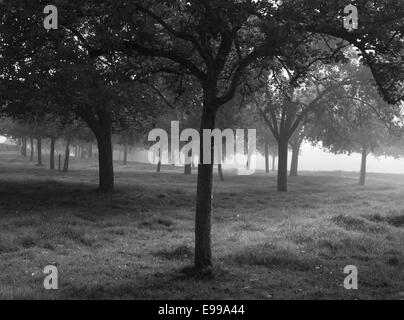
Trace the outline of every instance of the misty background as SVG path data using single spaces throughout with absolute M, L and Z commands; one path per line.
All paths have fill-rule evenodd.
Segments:
M 299 161 L 299 171 L 337 171 L 356 172 L 360 171 L 361 155 L 356 153 L 350 155 L 342 154 L 335 155 L 322 149 L 321 146 L 314 146 L 309 143 L 304 143 L 302 146 Z M 392 157 L 388 157 L 382 156 L 376 157 L 371 153 L 368 158 L 368 172 L 379 173 L 400 174 L 404 174 L 404 159 L 396 159 Z M 129 160 L 147 163 L 147 151 L 134 151 L 132 150 L 129 155 Z M 265 170 L 265 158 L 259 154 L 257 156 L 257 168 L 261 170 Z M 4 137 L 0 135 L 0 143 L 7 143 L 14 144 Z M 291 160 L 291 153 L 290 151 L 289 160 L 289 167 Z M 278 166 L 276 162 L 274 166 Z M 114 156 L 119 157 L 119 155 Z

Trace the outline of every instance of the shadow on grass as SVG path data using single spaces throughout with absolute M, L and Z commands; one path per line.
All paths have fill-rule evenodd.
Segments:
M 179 208 L 192 206 L 194 198 L 193 194 L 181 193 L 175 189 L 157 188 L 151 189 L 142 186 L 118 187 L 112 192 L 107 194 L 98 191 L 96 187 L 90 184 L 82 184 L 54 181 L 29 181 L 25 182 L 13 181 L 7 181 L 0 184 L 0 193 L 2 197 L 0 201 L 0 214 L 22 215 L 45 211 L 54 212 L 60 210 L 69 210 L 76 214 L 92 217 L 97 216 L 116 214 L 126 214 L 128 211 L 137 213 L 148 212 L 154 209 L 159 208 L 175 207 Z
M 132 280 L 115 281 L 114 283 L 110 283 L 90 285 L 79 285 L 71 283 L 66 283 L 59 291 L 59 298 L 68 299 L 83 299 L 87 300 L 108 299 L 170 299 L 196 299 L 201 298 L 201 294 L 212 297 L 216 286 L 220 291 L 222 287 L 226 287 L 226 284 L 237 276 L 217 266 L 205 275 L 190 273 L 191 267 L 187 267 L 182 269 L 174 270 L 164 273 L 157 272 L 151 273 L 146 277 L 136 279 L 136 270 L 132 270 L 133 275 Z

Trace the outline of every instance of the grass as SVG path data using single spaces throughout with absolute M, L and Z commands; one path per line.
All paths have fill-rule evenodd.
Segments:
M 404 178 L 399 175 L 370 174 L 367 187 L 358 187 L 356 174 L 339 172 L 333 173 L 304 173 L 299 177 L 290 180 L 290 193 L 284 194 L 276 193 L 275 176 L 259 173 L 252 177 L 227 176 L 224 184 L 215 176 L 212 225 L 212 240 L 214 259 L 214 277 L 200 280 L 181 271 L 192 263 L 196 176 L 183 176 L 180 169 L 165 167 L 161 174 L 156 174 L 151 166 L 133 163 L 127 166 L 116 165 L 116 191 L 107 195 L 96 192 L 98 175 L 96 162 L 73 160 L 71 172 L 64 174 L 37 167 L 17 155 L 2 153 L 0 161 L 0 299 L 7 299 L 404 299 Z M 43 267 L 51 264 L 57 266 L 59 271 L 59 290 L 50 292 L 43 290 Z M 346 265 L 356 265 L 359 270 L 359 291 L 348 291 L 343 288 L 344 275 L 343 270 Z

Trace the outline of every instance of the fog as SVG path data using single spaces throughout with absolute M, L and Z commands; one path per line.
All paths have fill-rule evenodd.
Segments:
M 303 145 L 299 159 L 299 171 L 336 171 L 359 172 L 361 163 L 361 154 L 343 155 L 345 154 L 336 155 L 329 153 L 318 147 L 314 147 L 310 144 Z M 367 160 L 368 173 L 379 173 L 404 174 L 404 159 L 395 159 L 391 157 L 377 157 L 370 155 Z M 257 165 L 258 169 L 265 169 L 265 159 L 260 155 L 257 159 Z M 291 160 L 291 153 L 289 153 L 289 167 Z M 270 159 L 270 167 L 272 167 L 272 159 Z
M 299 171 L 336 171 L 359 172 L 361 163 L 361 154 L 343 155 L 336 155 L 329 153 L 318 147 L 314 147 L 310 144 L 306 143 L 302 148 L 301 154 L 299 160 Z M 367 160 L 368 172 L 381 173 L 385 173 L 404 174 L 404 159 L 395 159 L 391 157 L 379 157 L 377 158 L 372 155 L 370 155 Z M 264 168 L 264 159 L 259 156 L 258 163 L 258 168 Z M 291 152 L 289 155 L 289 165 L 291 160 Z
M 343 155 L 336 155 L 328 153 L 317 147 L 315 148 L 308 144 L 306 144 L 302 149 L 301 156 L 299 160 L 300 170 L 307 171 L 360 171 L 361 158 L 361 154 Z M 367 164 L 368 172 L 381 173 L 389 173 L 404 174 L 404 159 L 395 159 L 391 157 L 375 157 L 372 155 L 367 158 Z
M 345 155 L 336 155 L 329 153 L 318 147 L 313 147 L 311 144 L 305 143 L 302 148 L 299 160 L 299 171 L 339 171 L 356 172 L 360 170 L 361 157 L 359 154 Z M 379 173 L 383 173 L 404 174 L 404 159 L 395 159 L 391 157 L 375 157 L 372 155 L 368 157 L 368 172 Z M 265 169 L 265 161 L 263 156 L 257 156 L 257 169 Z M 147 157 L 147 153 L 144 151 L 138 154 L 137 160 L 141 158 L 144 162 Z M 0 143 L 5 143 L 6 138 L 0 135 Z M 289 166 L 291 159 L 291 152 L 289 155 Z M 272 159 L 270 159 L 270 167 L 272 167 Z

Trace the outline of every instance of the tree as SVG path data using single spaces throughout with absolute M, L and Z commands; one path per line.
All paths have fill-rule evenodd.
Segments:
M 269 80 L 264 80 L 264 85 L 261 90 L 253 94 L 253 100 L 258 112 L 259 113 L 278 143 L 278 191 L 283 192 L 287 192 L 288 157 L 290 140 L 294 135 L 297 140 L 293 139 L 292 141 L 295 151 L 292 163 L 294 167 L 293 174 L 297 171 L 298 154 L 302 140 L 296 132 L 304 127 L 304 123 L 311 114 L 323 106 L 325 102 L 329 101 L 331 95 L 335 94 L 352 81 L 347 73 L 341 68 L 334 69 L 337 67 L 315 62 L 318 58 L 313 59 L 311 58 L 295 70 L 291 70 L 284 61 L 281 61 L 281 66 L 278 72 L 274 72 Z M 340 52 L 341 47 L 338 45 L 336 49 L 333 49 L 333 55 L 337 60 L 342 58 L 337 56 Z
M 202 90 L 202 112 L 200 130 L 215 130 L 216 115 L 219 108 L 233 98 L 237 90 L 243 74 L 251 64 L 263 58 L 275 55 L 278 49 L 285 44 L 285 31 L 273 24 L 272 29 L 267 29 L 265 33 L 255 32 L 257 28 L 264 27 L 265 23 L 259 19 L 262 10 L 274 11 L 276 6 L 269 3 L 246 1 L 242 2 L 230 1 L 190 1 L 186 3 L 179 1 L 169 4 L 162 1 L 136 1 L 125 6 L 126 10 L 134 14 L 137 28 L 133 28 L 133 20 L 122 17 L 130 31 L 124 35 L 116 46 L 127 55 L 141 55 L 150 59 L 157 65 L 163 60 L 166 65 L 159 70 L 174 73 L 185 72 L 192 75 L 199 83 Z M 211 217 L 213 164 L 207 164 L 200 162 L 198 170 L 195 230 L 195 269 L 204 272 L 212 266 L 211 251 Z M 199 159 L 203 159 L 204 152 L 202 140 Z M 211 153 L 215 152 L 212 144 Z
M 401 46 L 403 6 L 399 0 L 390 1 L 384 0 L 377 6 L 368 6 L 368 1 L 362 0 L 358 1 L 359 10 L 376 19 L 362 22 L 360 31 L 350 33 L 344 29 L 340 19 L 343 8 L 336 6 L 334 0 L 319 0 L 311 1 L 289 0 L 278 3 L 269 1 L 209 0 L 172 1 L 152 0 L 118 1 L 107 0 L 100 2 L 92 1 L 63 3 L 61 12 L 67 12 L 61 33 L 68 33 L 78 52 L 83 54 L 93 62 L 101 60 L 102 66 L 112 61 L 108 58 L 119 56 L 118 62 L 128 59 L 144 58 L 142 66 L 151 72 L 156 71 L 191 75 L 198 81 L 203 93 L 203 103 L 200 130 L 214 130 L 217 110 L 233 98 L 243 79 L 243 74 L 251 72 L 252 67 L 269 63 L 279 56 L 291 57 L 297 44 L 314 45 L 313 39 L 319 34 L 325 34 L 346 40 L 360 48 L 364 62 L 370 65 L 381 91 L 390 102 L 401 98 L 398 88 L 401 73 L 397 71 L 398 50 Z M 213 165 L 200 163 L 198 173 L 195 232 L 195 266 L 197 271 L 207 271 L 212 264 L 211 251 L 211 217 Z M 104 169 L 100 168 L 101 187 L 108 189 L 112 187 L 110 158 L 110 126 L 111 114 L 102 99 L 94 99 L 97 103 L 91 107 L 91 114 L 83 113 L 84 117 L 98 116 L 94 119 L 86 119 L 96 134 L 100 149 L 100 158 L 105 160 Z M 375 28 L 375 21 L 389 21 L 390 25 Z M 24 24 L 15 20 L 14 13 L 10 18 L 12 25 L 17 27 Z M 309 51 L 296 53 L 297 64 Z M 314 47 L 309 54 L 321 55 L 325 52 Z M 280 156 L 284 157 L 286 141 L 282 141 Z M 104 77 L 103 90 L 107 83 Z M 279 168 L 282 173 L 285 168 Z
M 392 135 L 391 130 L 395 125 L 395 117 L 401 113 L 401 108 L 397 105 L 391 106 L 387 105 L 376 95 L 371 93 L 372 88 L 363 85 L 353 87 L 342 97 L 335 103 L 327 108 L 317 120 L 318 124 L 314 134 L 315 141 L 321 141 L 323 147 L 336 154 L 343 153 L 351 154 L 356 153 L 361 153 L 361 161 L 359 183 L 361 186 L 365 185 L 367 166 L 367 159 L 369 154 L 388 154 L 386 146 L 393 145 L 393 141 L 397 142 L 397 138 Z M 354 96 L 350 95 L 354 92 Z
M 237 129 L 242 128 L 257 129 L 257 125 L 255 121 L 251 116 L 251 112 L 246 110 L 243 105 L 244 101 L 240 95 L 236 95 L 236 97 L 230 102 L 226 104 L 218 110 L 216 122 L 216 128 L 222 131 L 230 129 L 235 134 Z M 223 165 L 228 157 L 230 152 L 231 151 L 226 148 L 228 144 L 227 137 L 226 137 L 220 142 L 222 149 L 217 148 L 218 156 L 218 171 L 220 180 L 223 182 L 225 181 L 223 170 Z M 247 144 L 245 141 L 245 148 L 249 146 Z M 214 139 L 212 139 L 212 144 L 214 143 Z
M 0 119 L 0 134 L 8 138 L 8 139 L 19 140 L 21 141 L 21 155 L 26 158 L 27 155 L 27 137 L 31 136 L 32 131 L 31 127 L 21 121 L 14 121 L 8 118 Z
M 305 138 L 305 134 L 304 130 L 305 126 L 302 125 L 301 127 L 297 129 L 295 133 L 292 136 L 289 143 L 291 147 L 292 151 L 292 157 L 290 173 L 290 177 L 297 177 L 298 175 L 298 168 L 299 158 L 301 146 Z
M 84 40 L 73 28 L 89 33 L 92 26 L 86 18 L 79 14 L 70 16 L 75 10 L 65 11 L 65 26 L 58 31 L 46 33 L 42 25 L 42 7 L 39 2 L 28 6 L 19 3 L 7 4 L 6 9 L 2 14 L 1 27 L 2 51 L 6 61 L 2 70 L 2 76 L 5 81 L 2 112 L 14 118 L 23 118 L 28 119 L 31 115 L 40 116 L 51 114 L 62 119 L 67 118 L 79 118 L 86 122 L 93 132 L 97 140 L 99 152 L 99 187 L 101 191 L 110 191 L 114 185 L 111 136 L 122 118 L 134 125 L 142 127 L 152 108 L 146 108 L 155 102 L 142 88 L 137 88 L 133 77 L 127 74 L 127 68 L 133 68 L 132 63 L 125 62 L 125 68 L 121 59 L 115 55 L 102 56 L 88 49 Z M 19 54 L 15 55 L 13 45 L 20 42 Z M 19 68 L 11 68 L 17 64 Z
M 315 133 L 318 128 L 316 123 L 321 121 L 316 115 L 324 113 L 324 106 L 315 110 L 315 112 L 307 116 L 303 122 L 297 129 L 293 135 L 290 140 L 290 145 L 292 153 L 292 157 L 290 173 L 290 177 L 298 177 L 298 166 L 302 143 L 306 140 L 310 140 L 310 139 Z M 330 100 L 329 103 L 333 103 Z

